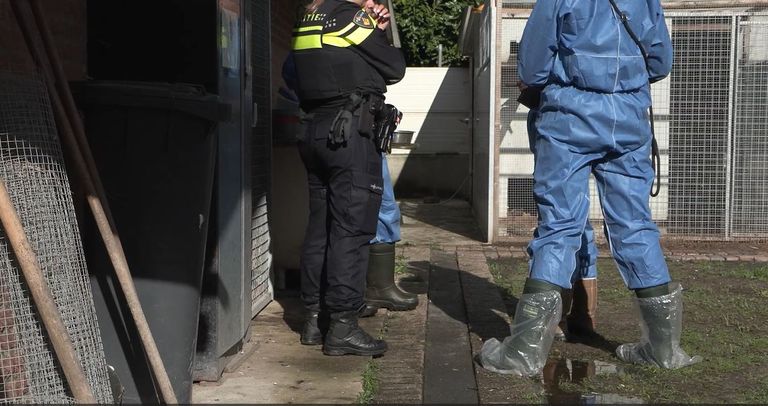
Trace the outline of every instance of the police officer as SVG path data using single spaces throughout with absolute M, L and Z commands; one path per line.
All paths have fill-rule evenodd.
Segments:
M 378 109 L 382 106 L 387 85 L 400 81 L 405 73 L 404 58 L 400 50 L 389 45 L 385 32 L 389 22 L 389 14 L 386 8 L 369 0 L 314 0 L 307 8 L 294 30 L 292 59 L 296 72 L 296 86 L 301 108 L 312 117 L 298 147 L 308 175 L 310 214 L 301 256 L 301 296 L 308 313 L 301 336 L 301 343 L 310 345 L 323 344 L 323 352 L 328 355 L 377 355 L 386 352 L 386 343 L 371 336 L 358 326 L 358 311 L 363 307 L 370 242 L 375 236 L 383 186 L 381 156 L 371 131 Z M 330 313 L 330 325 L 324 338 L 318 326 L 318 316 L 322 308 Z
M 492 338 L 484 344 L 479 359 L 482 366 L 492 371 L 529 376 L 539 374 L 544 366 L 561 312 L 560 290 L 569 287 L 589 208 L 588 176 L 595 175 L 605 218 L 611 250 L 627 287 L 635 292 L 644 334 L 639 342 L 618 346 L 617 356 L 624 361 L 649 364 L 665 368 L 678 368 L 700 361 L 699 357 L 689 357 L 680 347 L 682 312 L 681 287 L 672 283 L 659 242 L 659 232 L 651 217 L 649 195 L 654 175 L 650 157 L 652 134 L 647 112 L 651 102 L 649 82 L 661 80 L 669 74 L 672 66 L 672 45 L 659 0 L 617 0 L 616 11 L 611 0 L 537 0 L 523 34 L 517 70 L 523 83 L 532 87 L 543 87 L 536 124 L 534 190 L 540 218 L 534 238 L 529 245 L 530 269 L 512 326 L 512 335 L 501 342 Z M 622 22 L 627 22 L 639 45 Z

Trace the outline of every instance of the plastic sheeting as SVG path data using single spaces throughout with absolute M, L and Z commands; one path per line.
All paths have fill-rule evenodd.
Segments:
M 675 369 L 687 366 L 702 361 L 700 356 L 689 357 L 680 346 L 683 310 L 682 299 L 682 287 L 678 282 L 670 285 L 672 293 L 662 296 L 650 298 L 639 298 L 635 299 L 640 312 L 641 341 L 637 343 L 625 344 L 618 347 L 616 351 L 617 355 L 621 360 L 638 364 L 654 364 L 662 368 Z
M 542 371 L 547 359 L 554 337 L 556 328 L 562 313 L 562 302 L 560 293 L 555 291 L 541 293 L 523 294 L 518 304 L 510 335 L 501 342 L 494 338 L 485 342 L 477 359 L 478 363 L 485 369 L 502 374 L 511 374 L 528 377 L 539 375 Z

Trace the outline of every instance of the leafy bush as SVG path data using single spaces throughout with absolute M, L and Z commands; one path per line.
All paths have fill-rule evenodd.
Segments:
M 438 45 L 443 44 L 443 66 L 461 66 L 465 64 L 458 51 L 459 28 L 463 12 L 467 6 L 478 6 L 484 1 L 480 0 L 395 0 L 394 5 L 402 46 L 408 66 L 438 66 Z

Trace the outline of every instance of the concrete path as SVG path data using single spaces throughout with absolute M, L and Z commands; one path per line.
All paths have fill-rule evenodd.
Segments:
M 398 257 L 407 264 L 408 272 L 400 276 L 399 286 L 420 296 L 420 304 L 413 312 L 381 312 L 375 317 L 361 320 L 361 326 L 373 334 L 377 333 L 387 340 L 390 350 L 382 357 L 326 357 L 318 347 L 301 346 L 297 339 L 303 312 L 295 292 L 284 292 L 252 321 L 250 349 L 243 361 L 223 374 L 218 383 L 196 383 L 193 388 L 193 403 L 355 403 L 363 389 L 363 372 L 371 361 L 376 368 L 377 388 L 373 402 L 408 404 L 431 403 L 478 403 L 479 399 L 472 358 L 472 349 L 491 331 L 501 336 L 506 327 L 501 298 L 491 281 L 476 226 L 468 204 L 462 201 L 450 201 L 440 204 L 422 204 L 417 201 L 402 201 L 401 206 L 403 213 L 403 239 L 398 245 Z M 488 315 L 488 304 L 493 304 L 499 315 L 487 319 L 465 310 L 477 309 Z M 464 301 L 468 294 L 480 300 Z M 469 287 L 465 292 L 462 285 Z
M 274 404 L 297 403 L 354 403 L 362 389 L 361 376 L 370 357 L 329 357 L 323 355 L 319 346 L 304 346 L 299 343 L 298 330 L 302 322 L 301 306 L 297 297 L 287 297 L 273 302 L 254 319 L 251 328 L 252 333 L 251 344 L 256 344 L 253 351 L 234 371 L 226 371 L 218 383 L 198 383 L 193 386 L 192 403 L 269 403 Z M 360 324 L 370 331 L 376 330 L 381 320 L 368 319 Z

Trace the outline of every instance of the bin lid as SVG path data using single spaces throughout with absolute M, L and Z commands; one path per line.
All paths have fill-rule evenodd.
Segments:
M 175 83 L 120 81 L 96 81 L 79 81 L 70 83 L 74 95 L 80 103 L 84 103 L 88 105 L 101 105 L 134 107 L 177 111 L 206 119 L 212 121 L 228 121 L 231 116 L 231 106 L 226 103 L 222 103 L 216 94 L 207 93 L 202 85 Z

